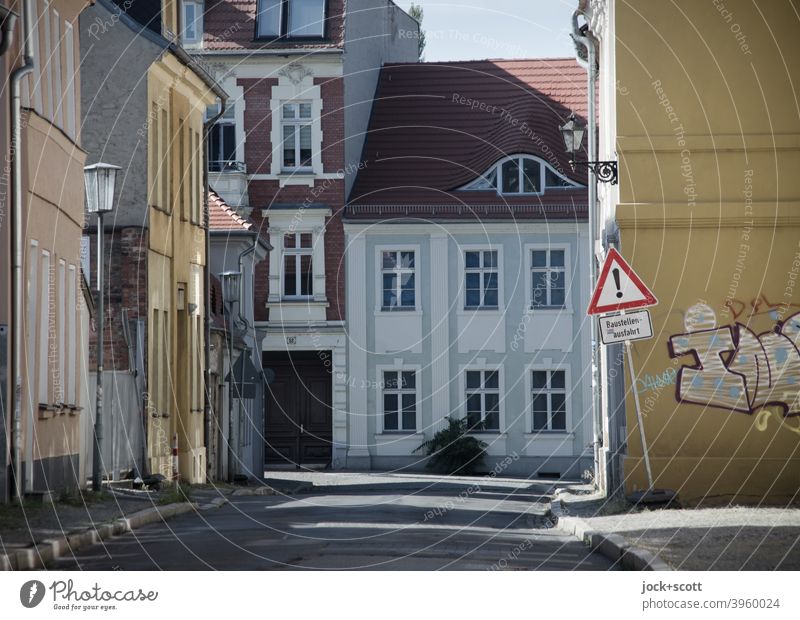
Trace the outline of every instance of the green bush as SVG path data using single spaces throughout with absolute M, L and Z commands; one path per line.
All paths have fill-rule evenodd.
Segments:
M 440 473 L 453 474 L 472 474 L 482 466 L 487 445 L 486 443 L 468 435 L 469 428 L 466 419 L 459 419 L 446 417 L 447 427 L 439 431 L 429 440 L 424 442 L 413 451 L 424 451 L 430 458 L 426 466 Z

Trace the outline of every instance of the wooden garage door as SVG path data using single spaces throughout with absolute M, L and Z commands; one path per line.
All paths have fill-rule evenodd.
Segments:
M 267 387 L 265 402 L 265 464 L 292 464 L 296 465 L 330 463 L 332 456 L 332 377 L 329 364 L 326 368 L 325 361 L 330 359 L 330 352 L 309 351 L 288 354 L 265 352 L 263 363 L 265 368 L 271 368 L 275 373 L 275 378 Z

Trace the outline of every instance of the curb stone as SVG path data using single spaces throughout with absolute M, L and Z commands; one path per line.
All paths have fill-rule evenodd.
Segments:
M 125 533 L 151 523 L 162 521 L 199 508 L 195 503 L 179 503 L 142 510 L 127 517 L 122 517 L 109 524 L 100 525 L 93 529 L 47 540 L 30 547 L 18 550 L 9 554 L 0 554 L 0 571 L 17 570 L 32 570 L 43 569 L 49 563 L 70 551 L 74 552 L 116 535 Z
M 266 486 L 260 486 L 253 489 L 244 488 L 235 490 L 232 495 L 235 496 L 261 496 L 276 495 L 276 491 L 270 487 Z
M 556 528 L 575 537 L 591 548 L 593 552 L 599 553 L 626 570 L 645 571 L 672 571 L 671 567 L 652 552 L 632 545 L 621 536 L 613 533 L 603 533 L 594 531 L 586 521 L 577 517 L 564 516 L 559 501 L 554 501 L 551 505 L 551 511 L 556 521 Z

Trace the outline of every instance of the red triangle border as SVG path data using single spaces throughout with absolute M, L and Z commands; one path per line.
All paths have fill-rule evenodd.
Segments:
M 647 307 L 657 305 L 658 301 L 654 295 L 615 248 L 611 248 L 605 260 L 587 311 L 587 315 L 597 315 L 616 311 Z M 598 306 L 600 296 L 606 284 L 611 267 L 615 259 L 620 267 L 644 296 L 645 299 L 602 306 Z

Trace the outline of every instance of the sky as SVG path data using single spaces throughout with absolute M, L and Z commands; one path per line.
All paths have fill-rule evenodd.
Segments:
M 424 9 L 423 28 L 426 32 L 426 45 L 424 56 L 425 61 L 468 60 L 492 58 L 519 58 L 574 57 L 574 49 L 569 35 L 572 14 L 578 4 L 578 0 L 414 0 Z M 407 11 L 412 4 L 411 0 L 394 0 L 398 5 Z

